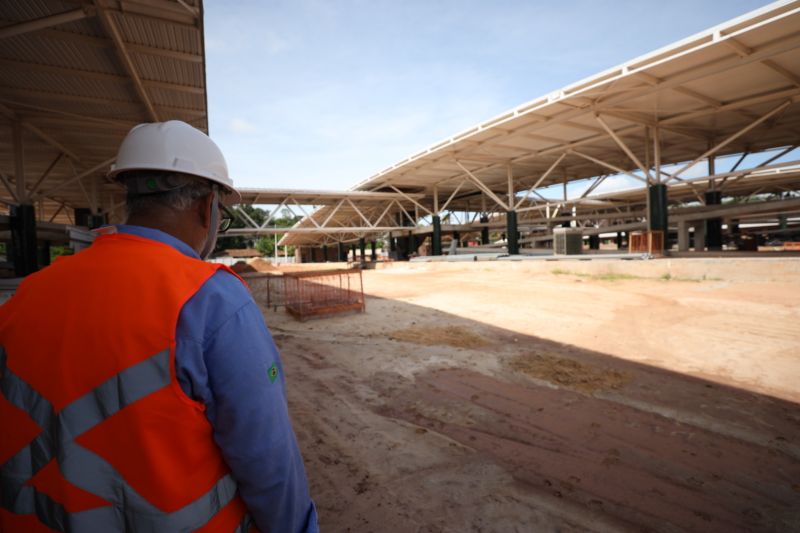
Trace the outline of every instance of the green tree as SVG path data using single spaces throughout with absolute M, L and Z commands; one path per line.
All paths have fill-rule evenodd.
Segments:
M 269 235 L 260 237 L 256 242 L 256 248 L 263 254 L 267 256 L 274 256 L 275 250 L 275 243 L 279 241 L 286 235 L 282 233 L 275 235 Z M 290 227 L 297 223 L 300 219 L 299 217 L 294 217 L 291 216 L 287 217 L 277 218 L 272 221 L 275 227 L 282 228 Z M 294 253 L 294 247 L 290 247 L 288 251 L 290 255 Z
M 73 250 L 70 246 L 67 245 L 63 246 L 51 246 L 50 251 L 50 259 L 52 263 L 56 258 L 63 255 L 71 255 L 75 252 Z
M 256 242 L 255 247 L 262 255 L 267 256 L 273 256 L 275 247 L 275 236 L 263 236 L 258 238 Z
M 253 247 L 256 239 L 252 236 L 226 236 L 222 233 L 218 238 L 214 251 L 216 254 L 227 249 L 241 249 Z M 260 208 L 249 205 L 242 205 L 237 207 L 242 210 L 258 224 L 262 224 L 268 215 L 266 211 Z M 245 228 L 246 226 L 242 215 L 238 214 L 231 210 L 235 215 L 232 220 L 230 228 Z
M 225 237 L 223 234 L 218 240 L 215 251 L 220 252 L 226 249 L 238 249 L 254 247 L 262 254 L 266 256 L 274 256 L 276 237 L 275 235 L 267 235 L 258 237 L 252 236 L 235 236 Z M 259 225 L 264 223 L 268 215 L 266 211 L 260 208 L 245 205 L 240 207 Z M 273 226 L 281 228 L 290 227 L 297 223 L 301 218 L 289 215 L 271 220 L 269 226 Z M 243 228 L 247 227 L 238 215 L 232 220 L 231 228 Z M 285 234 L 277 234 L 277 240 L 278 242 L 283 238 Z M 290 255 L 294 253 L 294 247 L 289 247 L 288 252 Z

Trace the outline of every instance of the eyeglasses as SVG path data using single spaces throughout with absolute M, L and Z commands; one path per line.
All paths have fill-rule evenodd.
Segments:
M 220 218 L 218 228 L 218 233 L 225 233 L 229 229 L 230 229 L 233 218 L 233 214 L 225 205 L 220 205 L 221 210 L 220 214 Z

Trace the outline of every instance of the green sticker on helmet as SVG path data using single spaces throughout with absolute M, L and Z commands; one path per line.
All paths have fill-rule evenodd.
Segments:
M 156 189 L 157 188 L 157 184 L 155 180 L 156 179 L 151 178 L 146 181 L 146 187 L 151 191 Z
M 271 383 L 274 383 L 277 378 L 279 373 L 277 365 L 274 362 L 270 368 L 269 367 L 268 374 Z

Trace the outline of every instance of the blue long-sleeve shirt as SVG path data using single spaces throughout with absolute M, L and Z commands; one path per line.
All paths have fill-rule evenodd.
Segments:
M 261 533 L 318 532 L 316 509 L 309 494 L 304 466 L 287 410 L 283 369 L 277 349 L 267 328 L 260 310 L 243 284 L 228 272 L 220 271 L 211 277 L 185 305 L 179 317 L 176 334 L 175 375 L 187 396 L 203 403 L 217 443 L 238 484 L 241 496 Z M 119 224 L 116 230 L 170 245 L 188 257 L 199 257 L 193 249 L 175 237 L 155 229 Z

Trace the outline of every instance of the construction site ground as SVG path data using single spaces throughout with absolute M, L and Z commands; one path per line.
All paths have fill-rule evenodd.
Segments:
M 324 532 L 740 531 L 800 531 L 800 260 L 663 259 L 651 261 L 592 261 L 395 264 L 363 273 L 368 312 L 299 323 L 281 311 L 263 310 L 284 361 L 291 412 Z

